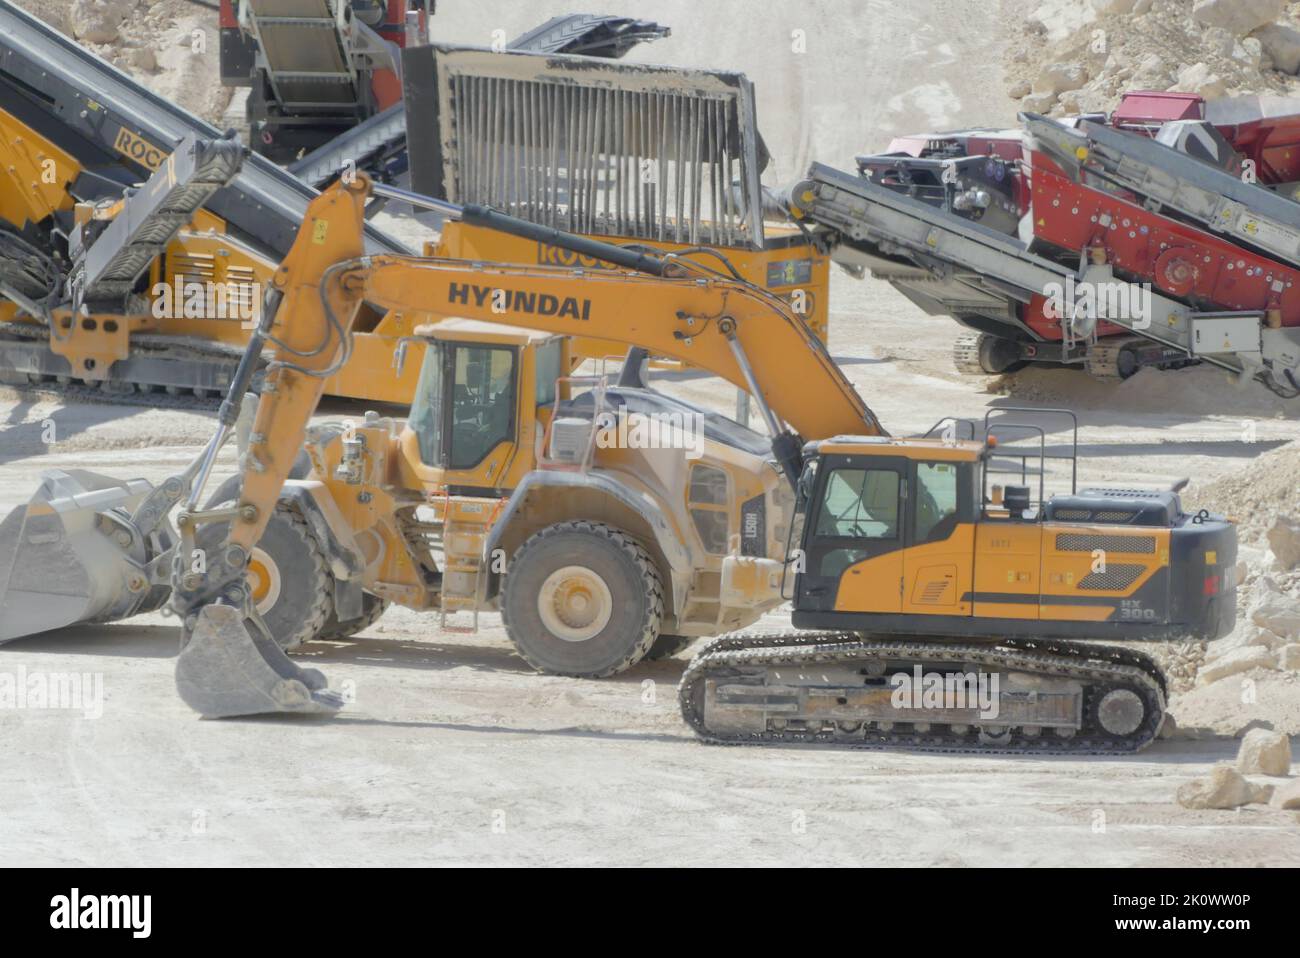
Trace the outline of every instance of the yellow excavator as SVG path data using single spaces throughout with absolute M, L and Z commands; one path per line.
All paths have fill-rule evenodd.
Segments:
M 669 626 L 680 629 L 705 593 L 743 622 L 792 599 L 794 630 L 776 636 L 719 638 L 691 661 L 679 690 L 685 719 L 706 740 L 1047 753 L 1136 751 L 1156 737 L 1164 716 L 1164 676 L 1147 654 L 1099 642 L 1222 636 L 1234 623 L 1235 526 L 1216 516 L 1183 514 L 1176 491 L 1080 490 L 1044 498 L 1045 434 L 1040 427 L 1039 489 L 994 483 L 1004 423 L 964 438 L 956 420 L 934 437 L 890 438 L 799 315 L 777 296 L 719 269 L 554 231 L 483 207 L 426 201 L 465 222 L 598 258 L 614 268 L 595 271 L 364 254 L 361 228 L 371 184 L 363 175 L 314 199 L 292 249 L 278 270 L 207 449 L 186 472 L 155 488 L 81 473 L 52 473 L 32 503 L 0 522 L 0 641 L 81 621 L 110 621 L 170 602 L 184 628 L 176 681 L 182 698 L 203 716 L 332 711 L 342 704 L 317 671 L 296 667 L 262 609 L 274 593 L 305 598 L 257 561 L 272 529 L 290 530 L 325 560 L 314 587 L 345 581 L 374 599 L 439 610 L 447 599 L 500 607 L 509 634 L 529 662 L 559 674 L 607 675 L 636 662 Z M 560 364 L 543 359 L 549 337 L 593 336 L 688 362 L 746 389 L 762 414 L 768 436 L 715 429 L 692 455 L 627 441 L 607 414 L 617 405 L 639 422 L 690 410 L 631 382 L 574 395 Z M 351 323 L 364 302 L 441 317 L 414 332 L 425 348 L 416 402 L 405 426 L 368 416 L 364 424 L 307 430 L 325 381 L 348 359 Z M 219 449 L 236 432 L 241 450 L 239 483 L 200 506 Z M 239 410 L 264 346 L 275 347 L 252 422 Z M 335 625 L 365 611 L 335 585 Z M 306 480 L 289 479 L 305 441 L 313 467 Z

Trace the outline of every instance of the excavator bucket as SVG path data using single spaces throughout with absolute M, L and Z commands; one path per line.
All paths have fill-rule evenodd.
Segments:
M 344 705 L 343 696 L 328 689 L 325 677 L 318 670 L 299 668 L 255 623 L 247 622 L 240 610 L 232 606 L 213 604 L 203 608 L 180 653 L 175 673 L 178 692 L 185 703 L 205 718 L 221 718 L 281 712 L 333 714 Z
M 14 509 L 0 524 L 0 642 L 81 623 L 112 621 L 162 604 L 158 590 L 150 589 L 144 567 L 150 546 L 135 531 L 129 520 L 132 509 L 154 488 L 145 480 L 124 481 L 82 470 L 46 471 L 41 485 L 28 504 Z

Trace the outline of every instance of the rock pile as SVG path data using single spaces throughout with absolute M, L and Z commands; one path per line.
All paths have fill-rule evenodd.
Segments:
M 231 88 L 221 86 L 219 70 L 219 42 L 216 12 L 182 0 L 16 0 L 24 7 L 163 97 L 218 125 L 231 98 Z
M 1191 91 L 1209 99 L 1242 94 L 1292 94 L 1300 91 L 1300 4 L 1278 0 L 1006 0 L 1022 12 L 1020 33 L 1009 41 L 1006 68 L 1009 95 L 1020 102 L 1020 109 L 1055 115 L 1110 111 L 1126 90 Z
M 1253 730 L 1243 739 L 1235 764 L 1223 762 L 1215 765 L 1207 776 L 1184 783 L 1176 792 L 1177 803 L 1188 809 L 1231 809 L 1250 804 L 1265 804 L 1281 810 L 1300 810 L 1300 779 L 1288 779 L 1291 760 L 1291 744 L 1287 735 L 1263 728 Z M 1249 780 L 1248 775 L 1261 776 L 1284 781 L 1261 782 Z

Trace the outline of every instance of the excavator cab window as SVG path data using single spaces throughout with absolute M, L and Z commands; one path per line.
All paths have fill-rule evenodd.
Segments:
M 517 389 L 516 351 L 513 347 L 441 342 L 431 342 L 426 350 L 409 422 L 417 436 L 422 462 L 442 468 L 468 469 L 477 465 L 502 442 L 513 436 Z
M 834 611 L 842 579 L 852 576 L 856 588 L 869 591 L 872 608 L 857 611 L 901 611 L 901 595 L 907 548 L 950 540 L 961 524 L 975 522 L 977 496 L 974 463 L 916 460 L 890 455 L 831 455 L 820 460 L 817 470 L 807 469 L 800 481 L 801 495 L 807 497 L 805 528 L 801 533 L 804 553 L 803 570 L 796 579 L 796 607 L 811 611 Z
M 830 461 L 820 488 L 814 495 L 811 520 L 813 532 L 806 546 L 806 574 L 801 577 L 801 586 L 808 595 L 833 597 L 839 578 L 846 568 L 874 555 L 896 551 L 902 546 L 902 524 L 906 463 L 900 460 L 890 459 L 840 465 Z
M 897 537 L 899 517 L 899 473 L 890 469 L 856 469 L 840 468 L 831 473 L 825 487 L 817 528 L 817 536 L 851 537 L 883 539 Z
M 915 511 L 912 544 L 921 544 L 933 541 L 941 541 L 949 537 L 956 526 L 958 514 L 958 490 L 959 468 L 956 464 L 940 462 L 919 462 L 916 466 L 916 494 L 914 504 Z

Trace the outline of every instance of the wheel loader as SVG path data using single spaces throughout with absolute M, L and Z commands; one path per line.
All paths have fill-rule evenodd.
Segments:
M 285 597 L 308 632 L 331 624 L 317 598 L 333 578 L 335 626 L 367 616 L 366 597 L 436 611 L 497 606 L 520 653 L 544 670 L 604 676 L 636 662 L 660 634 L 726 630 L 792 599 L 793 632 L 720 638 L 692 659 L 679 688 L 684 718 L 707 741 L 1052 753 L 1131 752 L 1151 742 L 1164 720 L 1165 679 L 1149 655 L 1105 642 L 1221 636 L 1234 624 L 1235 526 L 1218 516 L 1184 514 L 1176 491 L 1075 489 L 1065 496 L 994 481 L 1014 452 L 998 438 L 1016 427 L 1038 435 L 1038 475 L 1049 457 L 1044 427 L 1011 422 L 911 439 L 890 437 L 795 310 L 770 292 L 703 264 L 562 233 L 479 206 L 426 202 L 468 223 L 548 243 L 610 264 L 600 271 L 365 254 L 360 240 L 365 198 L 373 187 L 364 176 L 317 197 L 273 286 L 210 443 L 187 471 L 157 487 L 77 474 L 51 474 L 31 504 L 0 523 L 1 639 L 84 621 L 110 621 L 168 601 L 183 623 L 176 682 L 182 699 L 203 716 L 336 711 L 343 703 L 320 675 L 285 656 L 272 595 Z M 547 352 L 584 333 L 688 362 L 748 390 L 768 431 L 764 437 L 715 421 L 697 456 L 606 443 L 615 398 L 640 417 L 681 408 L 630 381 L 577 394 Z M 375 416 L 342 429 L 307 429 L 324 381 L 348 358 L 349 327 L 363 301 L 447 318 L 416 330 L 426 346 L 415 404 L 405 425 Z M 218 450 L 236 432 L 241 449 L 239 486 L 200 507 Z M 275 347 L 251 424 L 239 412 L 260 351 Z M 938 674 L 940 695 L 898 698 L 899 679 L 915 675 L 918 689 Z M 272 554 L 306 556 L 293 569 L 256 567 Z M 305 440 L 312 465 L 306 479 L 289 479 Z M 305 564 L 312 580 L 287 585 Z M 1021 452 L 1020 476 L 1034 472 Z

